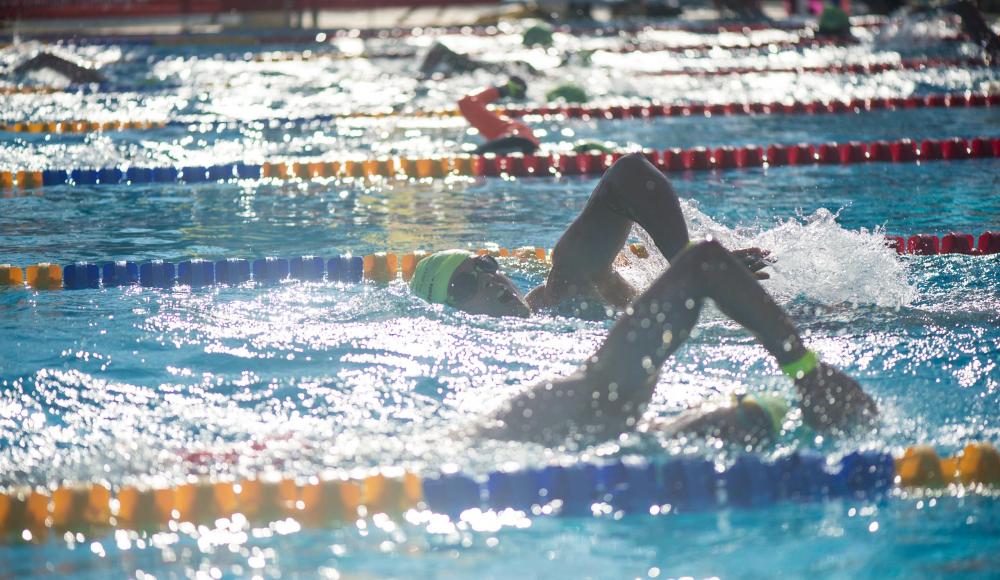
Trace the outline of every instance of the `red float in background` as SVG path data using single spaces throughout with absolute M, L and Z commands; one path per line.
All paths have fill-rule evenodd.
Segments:
M 889 143 L 885 141 L 877 141 L 872 143 L 869 150 L 869 157 L 870 161 L 888 162 L 893 160 L 892 157 Z
M 763 165 L 763 152 L 760 147 L 754 146 L 746 146 L 737 149 L 736 154 L 736 163 L 737 167 L 759 167 Z
M 811 144 L 802 143 L 788 147 L 788 165 L 801 165 L 814 163 L 816 161 L 814 148 Z
M 711 166 L 709 151 L 703 147 L 698 147 L 691 149 L 682 151 L 683 164 L 685 169 L 694 170 L 708 170 Z
M 895 250 L 899 254 L 903 254 L 905 251 L 905 239 L 901 236 L 885 236 L 886 245 L 891 248 Z
M 942 150 L 941 143 L 935 140 L 926 139 L 926 140 L 921 141 L 919 149 L 919 158 L 922 160 L 937 160 L 942 159 Z
M 834 164 L 840 162 L 839 147 L 837 143 L 825 143 L 820 145 L 816 152 L 817 153 L 816 158 L 819 163 L 824 164 Z
M 970 156 L 974 158 L 986 158 L 993 157 L 992 141 L 984 138 L 974 138 L 970 144 L 970 150 L 971 148 Z
M 942 237 L 941 242 L 941 253 L 946 254 L 952 253 L 959 254 L 975 254 L 974 240 L 972 235 L 952 232 Z
M 665 149 L 662 154 L 662 163 L 665 170 L 673 172 L 682 171 L 685 169 L 684 153 L 680 148 Z
M 864 143 L 856 142 L 852 142 L 844 144 L 840 144 L 838 148 L 838 153 L 840 164 L 846 164 L 863 163 L 868 161 L 867 151 L 867 147 Z
M 928 234 L 918 234 L 910 237 L 907 242 L 907 252 L 911 254 L 922 255 L 935 255 L 939 253 L 939 240 L 936 235 Z
M 980 235 L 977 248 L 979 253 L 984 255 L 1000 253 L 1000 232 L 987 231 Z
M 771 145 L 767 147 L 766 153 L 767 161 L 769 166 L 778 166 L 789 165 L 789 152 L 788 147 L 781 145 Z
M 551 174 L 552 160 L 551 156 L 545 155 L 526 155 L 524 158 L 524 164 L 527 171 L 527 175 L 534 176 L 547 176 Z
M 909 162 L 914 161 L 918 158 L 916 145 L 913 141 L 906 139 L 890 143 L 890 147 L 891 157 L 893 162 Z
M 713 154 L 714 160 L 714 167 L 723 169 L 736 167 L 736 157 L 735 148 L 730 146 L 724 146 L 716 149 Z
M 970 157 L 968 149 L 968 144 L 965 139 L 959 138 L 955 138 L 941 142 L 941 146 L 942 158 L 948 160 L 953 160 L 966 159 Z
M 942 107 L 947 106 L 948 102 L 944 95 L 936 94 L 928 95 L 924 98 L 924 104 L 929 107 Z
M 501 173 L 501 159 L 494 154 L 489 153 L 479 157 L 482 161 L 480 175 L 488 177 L 499 177 Z
M 577 160 L 578 155 L 575 153 L 567 153 L 565 154 L 560 154 L 558 157 L 556 166 L 559 173 L 566 175 L 577 175 L 581 173 Z

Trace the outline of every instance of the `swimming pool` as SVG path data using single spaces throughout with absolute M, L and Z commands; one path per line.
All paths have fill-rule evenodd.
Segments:
M 455 438 L 450 429 L 527 382 L 570 372 L 601 343 L 611 321 L 588 321 L 547 313 L 527 320 L 485 319 L 422 303 L 399 282 L 388 285 L 306 282 L 193 289 L 108 288 L 70 291 L 0 290 L 0 469 L 4 485 L 50 485 L 70 481 L 177 483 L 188 475 L 308 477 L 391 466 L 429 475 L 446 467 L 479 476 L 502 467 L 694 454 L 726 466 L 732 452 L 648 435 L 578 450 Z M 286 522 L 252 529 L 233 521 L 217 527 L 173 526 L 154 535 L 123 532 L 0 545 L 0 561 L 11 575 L 152 575 L 450 577 L 629 577 L 809 575 L 844 577 L 990 576 L 1000 567 L 997 501 L 991 494 L 952 489 L 871 501 L 783 502 L 764 509 L 584 517 L 483 513 L 453 525 L 421 515 L 399 518 L 370 517 L 340 526 L 306 530 Z M 811 347 L 855 376 L 877 397 L 884 414 L 880 432 L 855 439 L 819 441 L 785 437 L 769 457 L 812 448 L 834 457 L 865 448 L 899 452 L 916 443 L 929 443 L 945 455 L 976 439 L 997 443 L 996 409 L 1000 403 L 1000 259 L 996 256 L 899 256 L 883 245 L 880 228 L 899 235 L 1000 229 L 999 159 L 920 163 L 777 167 L 671 175 L 697 238 L 710 233 L 729 245 L 756 244 L 772 249 L 777 259 L 767 288 L 794 315 Z M 568 176 L 557 179 L 457 178 L 416 182 L 312 181 L 60 186 L 1 192 L 0 261 L 16 263 L 320 255 L 428 248 L 537 245 L 550 248 L 586 200 L 597 178 Z M 244 62 L 241 51 L 194 47 L 178 51 L 127 45 L 85 49 L 110 61 L 113 80 L 135 82 L 148 71 L 187 88 L 159 93 L 16 95 L 7 120 L 126 116 L 147 119 L 281 116 L 349 104 L 377 89 L 371 105 L 409 95 L 417 106 L 437 107 L 488 78 L 476 76 L 434 82 L 417 95 L 412 60 L 352 60 L 283 64 Z M 349 153 L 434 152 L 473 140 L 456 121 L 391 119 L 323 123 L 309 129 L 192 131 L 182 127 L 85 135 L 3 134 L 0 170 L 100 167 L 140 163 L 184 165 Z M 996 107 L 886 111 L 851 115 L 541 121 L 550 141 L 595 138 L 660 148 L 779 142 L 997 136 Z M 636 77 L 620 87 L 612 82 L 615 71 L 597 67 L 592 76 L 614 94 L 749 102 L 758 100 L 762 86 L 803 99 L 980 90 L 997 81 L 995 69 L 900 71 L 878 75 L 785 75 L 770 79 L 668 81 Z M 666 416 L 742 389 L 792 391 L 763 350 L 744 332 L 711 310 L 703 315 L 700 333 L 665 366 L 650 412 Z M 531 262 L 504 261 L 523 290 L 543 280 L 544 268 Z M 536 91 L 584 72 L 570 67 L 536 81 Z M 647 283 L 652 273 L 637 269 L 628 275 Z

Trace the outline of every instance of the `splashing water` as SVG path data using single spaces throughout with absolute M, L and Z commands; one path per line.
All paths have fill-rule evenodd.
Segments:
M 837 224 L 838 214 L 821 207 L 810 215 L 787 219 L 768 229 L 740 228 L 731 229 L 721 224 L 699 210 L 696 203 L 682 199 L 682 207 L 693 240 L 712 238 L 729 248 L 761 247 L 770 251 L 774 262 L 766 271 L 772 276 L 763 283 L 770 293 L 780 299 L 803 298 L 825 304 L 866 304 L 896 308 L 908 305 L 916 298 L 916 290 L 908 283 L 905 266 L 885 243 L 883 229 L 851 231 Z M 650 259 L 631 264 L 622 272 L 636 287 L 645 288 L 667 267 L 667 262 L 657 250 L 654 242 L 641 227 L 635 226 L 632 233 L 650 250 Z

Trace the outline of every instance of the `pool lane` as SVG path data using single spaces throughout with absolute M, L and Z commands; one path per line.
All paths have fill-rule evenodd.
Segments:
M 144 131 L 116 131 L 92 135 L 6 133 L 0 145 L 0 170 L 102 168 L 128 165 L 149 167 L 194 166 L 287 159 L 304 160 L 363 158 L 391 155 L 420 156 L 445 155 L 471 151 L 482 139 L 469 133 L 462 119 L 418 119 L 350 120 L 321 122 L 271 129 L 212 129 L 190 132 L 186 126 Z M 966 108 L 936 108 L 840 114 L 792 115 L 660 117 L 646 120 L 591 120 L 552 118 L 530 121 L 543 143 L 553 148 L 579 140 L 609 141 L 620 146 L 640 146 L 661 149 L 676 147 L 783 144 L 910 139 L 992 136 L 1000 136 L 1000 107 L 974 107 Z

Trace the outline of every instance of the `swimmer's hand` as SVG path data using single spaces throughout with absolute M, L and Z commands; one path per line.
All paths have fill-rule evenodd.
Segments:
M 764 268 L 773 263 L 773 261 L 770 257 L 770 251 L 755 247 L 735 250 L 734 249 L 731 253 L 747 266 L 757 279 L 769 279 L 769 274 L 761 271 Z
M 834 367 L 821 362 L 812 372 L 794 382 L 801 397 L 801 406 L 804 420 L 814 429 L 820 432 L 845 431 L 860 427 L 872 427 L 878 415 L 878 410 L 874 401 L 861 387 L 856 381 Z

